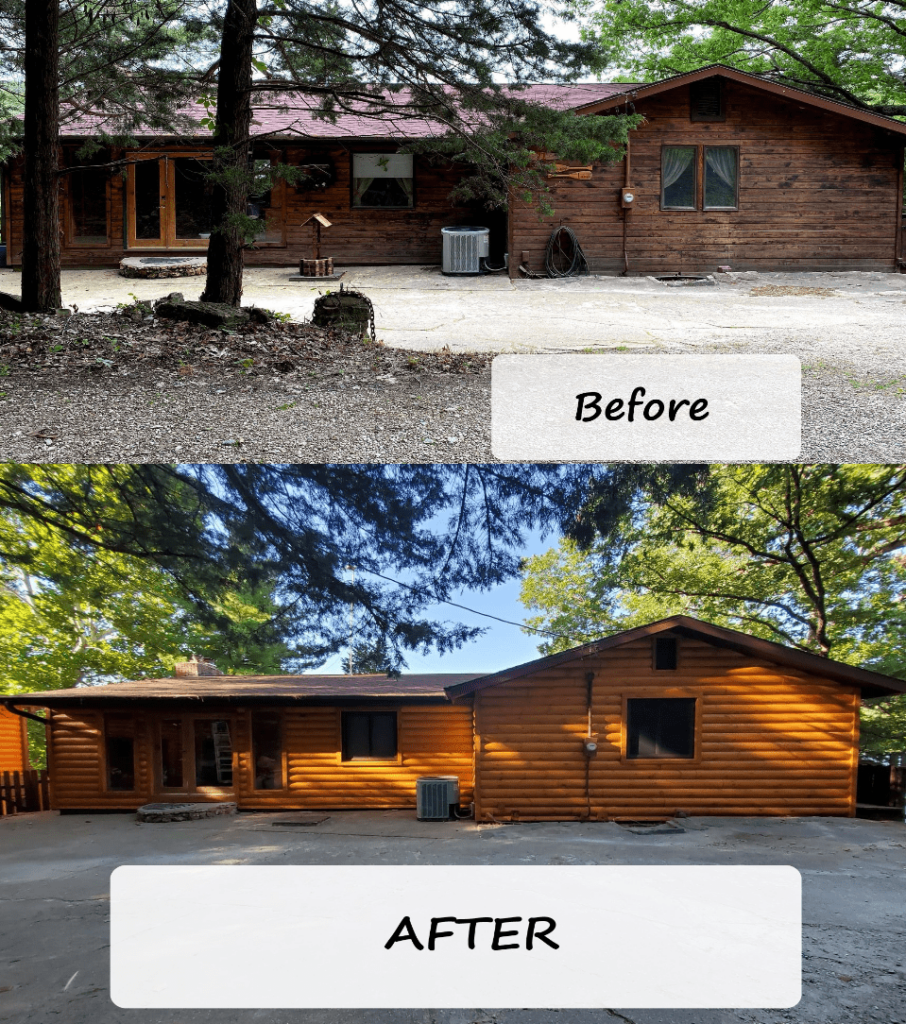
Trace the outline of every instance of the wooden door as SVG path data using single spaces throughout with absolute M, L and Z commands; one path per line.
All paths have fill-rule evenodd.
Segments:
M 213 797 L 232 796 L 234 792 L 234 770 L 235 720 L 225 716 L 201 715 L 162 716 L 158 722 L 158 741 L 156 745 L 156 778 L 157 790 L 161 798 L 167 800 L 193 799 L 205 796 Z

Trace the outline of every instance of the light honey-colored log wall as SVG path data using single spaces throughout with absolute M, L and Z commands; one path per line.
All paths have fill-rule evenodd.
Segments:
M 656 672 L 652 666 L 651 641 L 646 639 L 481 691 L 475 695 L 477 812 L 480 820 L 585 820 L 672 815 L 679 809 L 695 814 L 852 815 L 855 809 L 855 774 L 858 750 L 858 695 L 857 690 L 680 636 L 678 670 Z M 696 755 L 695 759 L 625 759 L 624 702 L 625 697 L 697 697 Z M 598 737 L 598 754 L 588 760 L 581 749 L 588 730 L 586 672 L 593 671 L 592 730 Z
M 28 767 L 27 742 L 25 728 L 25 719 L 8 711 L 0 706 L 0 771 L 25 771 Z
M 242 804 L 249 807 L 288 806 L 315 808 L 415 807 L 416 778 L 426 775 L 457 775 L 460 780 L 460 802 L 467 806 L 473 798 L 473 758 L 471 705 L 405 706 L 398 710 L 398 759 L 393 762 L 342 762 L 340 752 L 340 709 L 327 707 L 315 707 L 287 712 L 284 722 L 288 791 L 252 790 L 251 764 L 243 774 Z
M 151 800 L 236 800 L 241 808 L 384 808 L 415 807 L 415 780 L 422 775 L 458 775 L 461 803 L 467 806 L 473 798 L 472 710 L 469 704 L 449 705 L 408 705 L 398 708 L 398 758 L 392 761 L 342 762 L 340 751 L 340 708 L 277 709 L 284 715 L 284 777 L 289 783 L 284 790 L 255 790 L 251 746 L 251 711 L 247 709 L 205 709 L 204 715 L 230 720 L 234 746 L 234 790 L 219 792 L 160 793 L 158 784 L 157 721 L 162 715 L 155 711 L 135 712 L 136 789 L 128 792 L 107 790 L 102 713 L 78 710 L 53 712 L 49 763 L 54 809 L 133 809 Z M 171 710 L 165 717 L 178 717 L 180 712 Z

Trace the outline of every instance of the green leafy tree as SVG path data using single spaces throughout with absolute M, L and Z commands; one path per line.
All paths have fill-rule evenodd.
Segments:
M 609 65 L 629 72 L 635 81 L 653 81 L 717 62 L 878 113 L 898 117 L 906 115 L 906 26 L 902 2 L 840 3 L 823 0 L 663 0 L 572 0 L 571 8 L 588 16 L 587 37 L 598 42 Z
M 5 0 L 0 5 L 0 115 L 7 116 L 0 134 L 0 158 L 22 150 L 24 154 L 23 204 L 28 214 L 24 223 L 21 298 L 0 296 L 2 304 L 34 313 L 56 308 L 61 305 L 59 181 L 69 170 L 58 163 L 58 136 L 67 119 L 88 112 L 100 115 L 106 124 L 98 139 L 105 142 L 130 140 L 137 126 L 164 127 L 174 132 L 189 123 L 178 111 L 201 75 L 185 63 L 188 48 L 204 43 L 210 30 L 205 20 L 192 16 L 193 4 L 180 0 Z M 176 48 L 183 50 L 183 61 L 173 61 Z M 24 90 L 20 96 L 19 83 L 24 77 Z M 17 119 L 21 101 L 22 121 Z
M 172 675 L 174 664 L 192 653 L 212 658 L 224 673 L 276 673 L 293 664 L 294 651 L 273 630 L 274 604 L 266 588 L 251 588 L 241 583 L 224 592 L 216 602 L 217 611 L 230 620 L 232 627 L 227 635 L 198 620 L 177 582 L 158 566 L 127 555 L 71 546 L 57 530 L 7 514 L 0 516 L 0 546 L 29 547 L 31 558 L 11 562 L 0 556 L 0 693 L 13 694 L 39 689 L 57 689 L 130 679 Z M 30 722 L 31 762 L 37 766 L 43 759 L 43 728 Z
M 529 196 L 545 190 L 544 168 L 534 158 L 535 149 L 556 151 L 558 158 L 611 161 L 620 158 L 628 131 L 638 120 L 625 116 L 577 118 L 570 112 L 548 110 L 519 98 L 518 88 L 530 82 L 570 79 L 597 60 L 594 46 L 560 41 L 542 29 L 541 16 L 546 6 L 530 0 L 458 0 L 428 8 L 416 0 L 340 0 L 326 5 L 318 0 L 228 0 L 223 15 L 212 18 L 221 35 L 216 96 L 210 121 L 214 131 L 212 231 L 203 299 L 237 305 L 242 295 L 242 250 L 255 236 L 244 205 L 251 190 L 248 161 L 253 97 L 267 96 L 273 104 L 293 91 L 306 94 L 316 112 L 328 119 L 345 110 L 366 118 L 391 117 L 402 135 L 407 121 L 416 122 L 421 136 L 427 120 L 437 138 L 411 148 L 469 162 L 476 169 L 459 190 L 459 198 L 480 197 L 492 205 L 505 204 L 510 185 Z M 277 166 L 273 174 L 286 174 L 289 169 Z
M 391 674 L 392 657 L 385 640 L 381 638 L 371 645 L 356 643 L 352 645 L 351 654 L 351 661 L 349 657 L 343 659 L 343 673 L 348 674 Z
M 683 472 L 660 467 L 627 467 L 601 479 L 573 531 L 580 539 L 565 539 L 559 547 L 526 561 L 521 601 L 536 613 L 526 624 L 564 635 L 541 645 L 545 653 L 564 649 L 586 640 L 681 612 L 816 653 L 906 678 L 906 466 L 802 466 L 691 466 Z M 897 750 L 906 749 L 902 728 L 906 699 L 883 700 L 866 715 L 866 733 Z
M 163 570 L 175 581 L 198 619 L 229 637 L 236 627 L 219 605 L 238 579 L 249 587 L 274 586 L 273 628 L 314 666 L 347 645 L 349 605 L 355 608 L 358 640 L 368 646 L 385 637 L 395 667 L 409 650 L 454 649 L 481 630 L 427 617 L 424 609 L 464 589 L 490 587 L 517 574 L 524 531 L 537 525 L 552 528 L 576 515 L 589 473 L 588 467 L 523 465 L 265 464 L 182 466 L 154 465 L 29 465 L 0 463 L 0 510 L 58 533 L 73 551 L 127 555 Z M 16 534 L 3 538 L 0 556 L 9 564 L 28 568 L 35 554 Z M 346 565 L 356 565 L 355 580 L 347 579 Z

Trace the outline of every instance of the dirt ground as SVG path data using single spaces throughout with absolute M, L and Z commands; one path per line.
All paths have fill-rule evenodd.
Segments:
M 163 825 L 137 825 L 133 815 L 60 815 L 50 812 L 0 819 L 0 1021 L 12 1024 L 60 1021 L 69 1024 L 466 1024 L 613 1024 L 785 1024 L 906 1024 L 906 824 L 835 818 L 691 818 L 678 821 L 683 833 L 638 834 L 613 823 L 486 825 L 418 822 L 411 811 L 332 812 L 323 823 L 303 828 L 275 828 L 272 814 L 253 814 Z M 116 865 L 127 864 L 276 864 L 792 864 L 803 877 L 803 1000 L 791 1010 L 634 1010 L 603 1008 L 574 1011 L 478 1008 L 447 1010 L 142 1011 L 117 1009 L 109 1000 L 109 876 Z M 241 948 L 224 952 L 241 966 Z M 602 929 L 607 927 L 606 910 L 598 912 Z

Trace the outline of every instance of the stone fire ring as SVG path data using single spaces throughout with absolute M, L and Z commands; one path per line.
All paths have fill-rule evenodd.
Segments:
M 148 823 L 153 822 L 157 823 L 203 819 L 221 815 L 229 815 L 237 813 L 237 804 L 233 802 L 222 802 L 218 803 L 154 803 L 141 806 L 137 812 L 137 821 Z
M 205 275 L 207 271 L 207 260 L 205 256 L 192 257 L 186 256 L 149 256 L 145 257 L 128 257 L 120 260 L 120 274 L 125 277 L 154 279 L 199 276 Z

